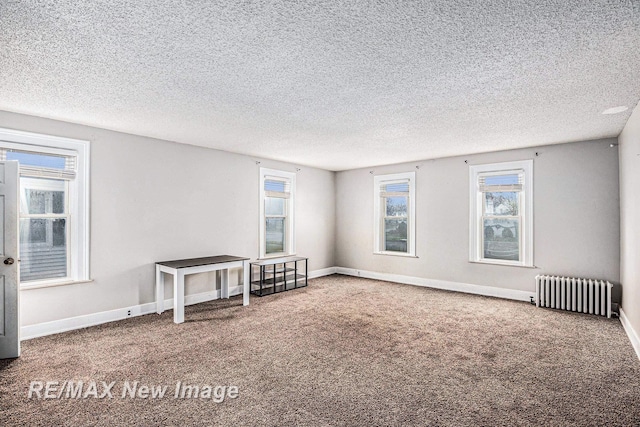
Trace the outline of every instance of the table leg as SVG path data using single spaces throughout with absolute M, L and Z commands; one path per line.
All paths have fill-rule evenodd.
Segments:
M 163 313 L 164 309 L 164 277 L 163 273 L 160 269 L 160 265 L 156 265 L 156 305 L 157 313 L 159 314 Z
M 228 299 L 229 297 L 229 270 L 228 268 L 226 269 L 222 269 L 221 272 L 221 298 Z
M 174 275 L 174 323 L 184 323 L 184 273 L 180 272 L 180 270 L 177 270 Z
M 249 262 L 247 261 L 243 261 L 243 304 L 244 306 L 249 305 L 250 280 L 249 269 Z

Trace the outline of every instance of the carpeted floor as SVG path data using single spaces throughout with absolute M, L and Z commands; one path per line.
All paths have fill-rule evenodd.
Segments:
M 102 425 L 106 426 L 163 425 L 369 426 L 374 425 L 500 426 L 627 426 L 640 425 L 640 364 L 618 320 L 536 308 L 530 304 L 336 275 L 310 281 L 310 287 L 264 298 L 252 297 L 250 307 L 241 306 L 241 296 L 187 307 L 185 324 L 172 323 L 172 311 L 26 341 L 21 359 L 0 362 L 0 426 Z M 96 381 L 98 394 L 103 392 L 100 381 L 114 382 L 111 399 L 78 398 L 47 399 L 27 398 L 31 381 L 81 381 L 86 385 Z M 238 386 L 239 397 L 219 403 L 207 398 L 173 398 L 176 382 L 201 386 Z M 168 386 L 165 398 L 120 397 L 125 383 L 152 386 Z

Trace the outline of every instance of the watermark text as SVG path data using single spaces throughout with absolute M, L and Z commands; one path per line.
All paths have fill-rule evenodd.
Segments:
M 182 399 L 197 399 L 210 400 L 216 403 L 221 403 L 226 399 L 235 399 L 239 397 L 239 387 L 232 385 L 227 386 L 221 385 L 191 384 L 178 381 L 173 385 L 151 384 L 144 384 L 138 381 L 128 381 L 119 382 L 71 380 L 65 381 L 30 381 L 27 397 L 31 399 L 73 399 L 77 400 L 90 399 L 161 399 L 165 398 Z

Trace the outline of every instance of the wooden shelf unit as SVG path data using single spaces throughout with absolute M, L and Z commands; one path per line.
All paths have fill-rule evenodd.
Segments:
M 288 257 L 266 259 L 255 261 L 250 263 L 250 293 L 259 296 L 263 296 L 308 286 L 308 258 L 304 257 L 290 256 Z

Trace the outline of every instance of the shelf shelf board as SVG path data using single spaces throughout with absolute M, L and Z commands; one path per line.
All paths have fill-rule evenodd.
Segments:
M 269 278 L 265 278 L 265 279 L 262 283 L 263 288 L 267 286 L 273 286 L 274 281 L 276 285 L 284 284 L 285 282 L 283 276 L 274 278 L 273 277 Z M 299 274 L 294 278 L 293 274 L 286 276 L 286 282 L 287 284 L 291 282 L 303 280 L 307 277 L 305 276 L 307 275 Z M 250 284 L 260 286 L 260 280 L 255 280 L 250 282 L 252 283 Z

